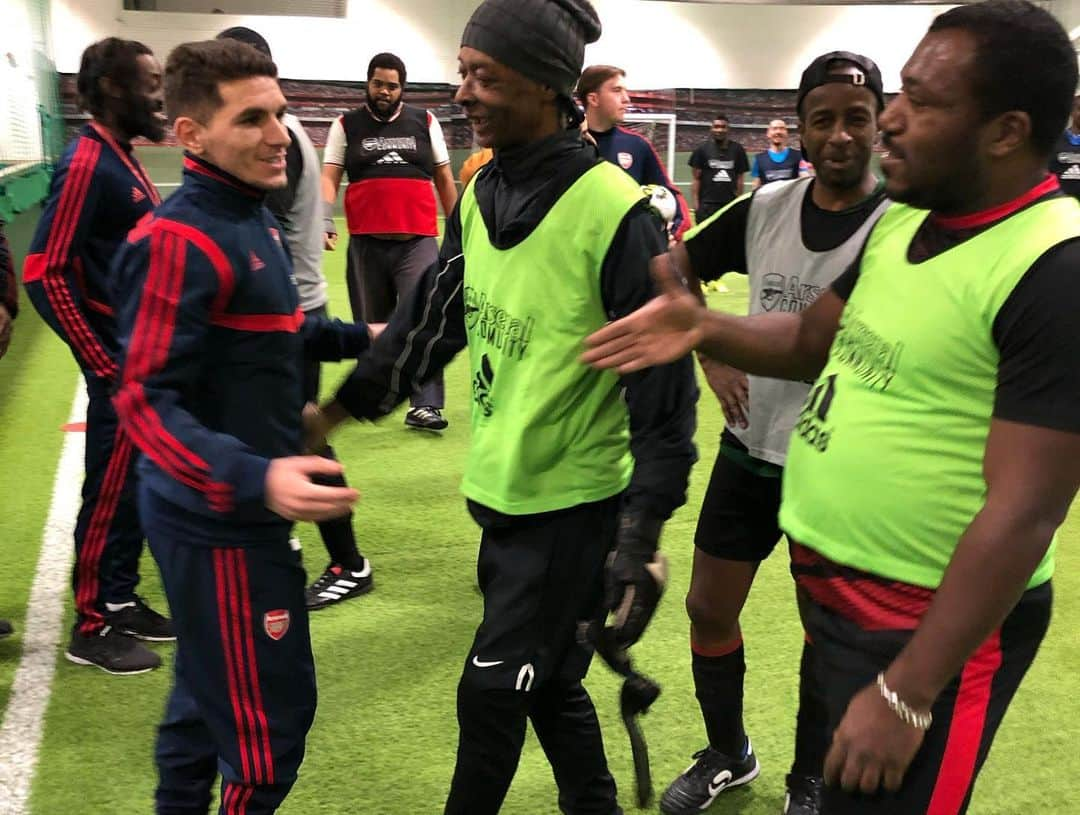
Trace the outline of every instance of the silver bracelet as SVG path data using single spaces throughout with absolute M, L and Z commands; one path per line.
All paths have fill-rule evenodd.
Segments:
M 899 697 L 896 692 L 887 687 L 883 671 L 877 675 L 877 686 L 883 699 L 891 710 L 905 723 L 919 730 L 927 731 L 933 722 L 932 712 L 928 711 L 924 713 L 917 712 Z

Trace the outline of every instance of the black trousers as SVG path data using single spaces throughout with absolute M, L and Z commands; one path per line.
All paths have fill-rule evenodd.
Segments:
M 266 539 L 243 546 L 208 545 L 201 533 L 185 533 L 185 514 L 142 487 L 139 498 L 151 550 L 159 566 L 177 634 L 174 681 L 159 728 L 155 754 L 159 780 L 155 795 L 156 815 L 207 815 L 216 776 L 221 775 L 219 815 L 268 815 L 276 811 L 295 782 L 316 708 L 315 674 L 304 595 L 305 579 L 299 552 L 291 550 L 287 525 L 268 530 Z
M 615 783 L 608 769 L 596 710 L 582 683 L 592 657 L 591 649 L 579 641 L 580 626 L 603 616 L 603 566 L 614 541 L 619 496 L 548 514 L 510 517 L 469 505 L 483 529 L 478 562 L 479 584 L 484 597 L 484 615 L 465 663 L 458 689 L 459 741 L 456 766 L 445 812 L 449 815 L 487 815 L 498 812 L 515 773 L 529 720 L 552 767 L 559 792 L 559 809 L 568 815 L 619 815 Z
M 897 793 L 880 792 L 873 796 L 845 792 L 838 787 L 825 788 L 822 815 L 959 815 L 967 811 L 976 778 L 986 759 L 997 730 L 1048 629 L 1052 604 L 1052 584 L 1046 583 L 1025 592 L 1002 624 L 976 651 L 932 706 L 933 721 Z M 828 563 L 824 567 L 801 547 L 793 547 L 793 572 L 797 578 L 802 619 L 816 647 L 818 687 L 823 689 L 827 709 L 829 738 L 841 720 L 852 697 L 875 680 L 903 648 L 932 597 L 932 591 L 849 571 L 857 580 L 846 580 Z
M 401 241 L 382 239 L 366 235 L 350 235 L 347 252 L 347 286 L 354 321 L 386 322 L 402 298 L 409 294 L 432 263 L 438 259 L 438 243 L 434 237 L 421 236 Z M 443 374 L 439 372 L 427 382 L 417 388 L 410 400 L 410 405 L 443 408 L 445 401 Z
M 82 489 L 82 502 L 75 530 L 75 564 L 72 577 L 78 631 L 87 636 L 103 628 L 105 603 L 123 603 L 133 600 L 139 579 L 138 568 L 143 545 L 143 535 L 136 504 L 135 450 L 126 433 L 120 428 L 107 383 L 90 373 L 84 372 L 89 400 L 86 419 L 85 478 Z

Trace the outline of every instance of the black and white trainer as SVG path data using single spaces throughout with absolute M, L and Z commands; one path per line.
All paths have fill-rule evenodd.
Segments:
M 670 785 L 661 798 L 660 811 L 666 815 L 693 815 L 707 809 L 723 791 L 749 783 L 759 775 L 760 767 L 748 739 L 744 758 L 733 758 L 708 746 L 694 754 L 695 761 L 679 776 Z
M 65 655 L 67 659 L 76 664 L 97 667 L 108 673 L 116 675 L 131 675 L 145 673 L 160 667 L 162 663 L 161 658 L 136 640 L 121 633 L 111 625 L 107 625 L 99 631 L 86 637 L 74 631 Z
M 107 623 L 115 628 L 121 633 L 139 640 L 154 642 L 163 642 L 174 641 L 176 637 L 171 621 L 148 606 L 141 597 L 136 596 L 133 600 L 120 604 L 107 603 L 104 615 Z
M 441 431 L 447 428 L 449 422 L 442 415 L 440 409 L 429 406 L 417 406 L 409 409 L 406 414 L 404 422 L 406 426 L 413 428 L 434 431 Z
M 786 779 L 786 792 L 784 808 L 781 815 L 818 815 L 821 811 L 821 803 L 823 788 L 823 780 L 819 777 L 794 774 L 787 774 Z
M 306 607 L 310 610 L 317 610 L 367 593 L 373 589 L 373 576 L 370 562 L 364 557 L 363 569 L 358 571 L 347 569 L 338 564 L 330 564 L 320 577 L 307 588 L 305 594 Z

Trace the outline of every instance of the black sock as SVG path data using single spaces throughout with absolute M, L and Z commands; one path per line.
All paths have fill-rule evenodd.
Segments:
M 821 777 L 823 773 L 823 765 L 830 738 L 828 731 L 828 717 L 823 695 L 817 681 L 817 673 L 814 669 L 815 648 L 807 639 L 804 643 L 800 665 L 800 685 L 795 744 L 794 759 L 791 772 L 798 775 Z
M 733 758 L 741 758 L 745 753 L 746 739 L 742 718 L 743 704 L 743 687 L 745 671 L 744 649 L 740 639 L 738 646 L 731 651 L 720 656 L 705 656 L 696 651 L 692 651 L 692 664 L 696 693 L 702 713 L 710 745 L 714 749 Z
M 358 549 L 352 524 L 353 513 L 347 515 L 318 523 L 318 527 L 332 564 L 340 565 L 351 571 L 361 571 L 364 567 L 364 558 Z M 348 486 L 343 474 L 334 476 L 313 476 L 312 482 L 328 486 Z M 323 455 L 328 458 L 336 460 L 333 450 L 328 447 Z

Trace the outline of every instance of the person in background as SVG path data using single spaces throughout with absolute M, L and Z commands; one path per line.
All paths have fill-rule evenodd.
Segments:
M 699 224 L 743 193 L 745 173 L 751 168 L 743 146 L 730 138 L 730 123 L 726 115 L 720 114 L 712 121 L 710 137 L 694 150 L 688 162 L 693 174 L 691 202 L 695 212 L 695 222 Z

